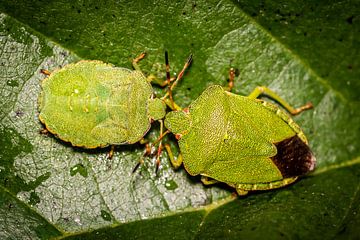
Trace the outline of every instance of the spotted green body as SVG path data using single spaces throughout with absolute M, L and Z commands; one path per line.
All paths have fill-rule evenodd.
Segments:
M 306 173 L 314 168 L 315 160 L 307 145 L 306 137 L 299 127 L 288 115 L 275 105 L 260 100 L 234 94 L 226 91 L 220 86 L 215 85 L 208 88 L 184 111 L 176 111 L 168 113 L 165 118 L 165 127 L 179 137 L 178 142 L 182 156 L 183 165 L 188 173 L 192 175 L 201 175 L 229 185 L 236 188 L 239 194 L 245 194 L 250 190 L 265 190 L 280 187 L 295 181 L 297 177 Z
M 165 104 L 159 99 L 154 99 L 151 85 L 140 71 L 117 67 L 98 61 L 81 61 L 74 64 L 70 64 L 52 74 L 42 82 L 42 92 L 39 99 L 40 111 L 39 118 L 49 131 L 65 141 L 69 141 L 72 145 L 88 148 L 104 147 L 115 144 L 131 144 L 140 140 L 149 131 L 151 120 L 164 118 L 165 112 Z

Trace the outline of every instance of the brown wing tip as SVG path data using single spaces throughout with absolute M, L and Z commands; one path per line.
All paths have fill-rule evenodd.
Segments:
M 294 136 L 274 144 L 277 149 L 277 154 L 271 158 L 275 165 L 277 166 L 284 178 L 299 176 L 303 175 L 315 169 L 316 161 L 315 157 L 307 144 L 302 141 L 297 135 Z

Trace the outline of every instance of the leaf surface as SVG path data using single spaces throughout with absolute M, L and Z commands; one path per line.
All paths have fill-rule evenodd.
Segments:
M 11 239 L 45 239 L 52 238 L 97 239 L 170 239 L 206 239 L 229 238 L 261 239 L 265 236 L 270 239 L 289 238 L 353 239 L 359 236 L 360 141 L 359 86 L 359 18 L 357 1 L 316 2 L 308 1 L 291 1 L 286 4 L 260 1 L 184 1 L 178 2 L 158 1 L 106 2 L 99 1 L 85 2 L 53 1 L 45 3 L 38 1 L 2 1 L 0 8 L 0 237 Z M 39 134 L 42 126 L 38 119 L 38 98 L 41 80 L 45 78 L 40 69 L 54 70 L 79 59 L 95 59 L 131 69 L 131 60 L 144 50 L 149 54 L 139 63 L 146 75 L 151 74 L 164 78 L 164 50 L 169 50 L 171 74 L 178 73 L 191 52 L 195 59 L 174 93 L 175 101 L 182 107 L 188 106 L 210 84 L 226 85 L 230 66 L 237 70 L 234 93 L 248 95 L 256 86 L 263 85 L 272 89 L 294 106 L 300 106 L 311 100 L 315 108 L 293 118 L 303 129 L 317 158 L 317 167 L 314 173 L 285 188 L 272 191 L 252 193 L 248 196 L 235 198 L 231 194 L 233 190 L 221 184 L 208 187 L 203 186 L 198 177 L 190 177 L 183 168 L 174 172 L 164 152 L 158 177 L 155 174 L 154 158 L 148 158 L 143 166 L 133 175 L 132 170 L 143 154 L 143 145 L 117 146 L 113 160 L 107 160 L 108 149 L 85 150 L 73 147 L 50 135 Z M 154 124 L 146 139 L 157 139 L 159 126 Z M 156 94 L 162 97 L 164 90 L 154 86 Z M 175 140 L 169 138 L 164 140 L 175 146 Z

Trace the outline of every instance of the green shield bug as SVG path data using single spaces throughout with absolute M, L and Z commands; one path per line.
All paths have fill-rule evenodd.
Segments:
M 118 67 L 98 61 L 82 61 L 67 65 L 51 74 L 44 70 L 44 74 L 49 75 L 42 83 L 42 91 L 39 98 L 39 119 L 45 126 L 47 130 L 62 140 L 70 143 L 74 146 L 89 148 L 105 147 L 111 144 L 112 148 L 109 157 L 113 156 L 113 145 L 132 144 L 140 141 L 149 130 L 152 121 L 161 120 L 161 129 L 167 103 L 171 108 L 177 106 L 173 103 L 170 89 L 162 99 L 155 98 L 150 82 L 154 82 L 164 86 L 175 80 L 172 86 L 181 78 L 183 73 L 192 60 L 190 56 L 183 69 L 176 79 L 170 79 L 170 74 L 166 73 L 169 78 L 165 81 L 157 79 L 152 76 L 146 78 L 141 71 L 137 63 L 146 55 L 144 53 L 133 60 L 134 70 Z
M 223 182 L 236 189 L 239 195 L 244 195 L 253 190 L 265 190 L 277 188 L 287 185 L 293 182 L 300 176 L 305 174 L 314 169 L 316 160 L 308 146 L 308 141 L 299 126 L 282 110 L 277 106 L 256 98 L 263 94 L 275 100 L 293 115 L 297 114 L 312 107 L 311 102 L 297 109 L 292 108 L 288 103 L 275 93 L 266 87 L 258 87 L 247 97 L 234 94 L 217 85 L 209 86 L 187 109 L 169 112 L 165 117 L 165 127 L 177 137 L 181 155 L 175 160 L 168 145 L 165 146 L 172 164 L 176 168 L 183 164 L 186 171 L 191 175 L 201 175 L 204 184 L 211 184 L 217 182 Z M 231 70 L 229 87 L 231 91 L 235 71 Z
M 49 131 L 63 140 L 69 142 L 74 146 L 89 148 L 112 146 L 119 144 L 132 144 L 141 140 L 149 130 L 152 121 L 158 120 L 160 124 L 160 134 L 156 169 L 158 169 L 162 144 L 161 139 L 170 131 L 177 137 L 181 153 L 175 161 L 169 145 L 165 146 L 172 164 L 176 168 L 183 164 L 187 172 L 192 175 L 201 175 L 204 184 L 223 182 L 235 188 L 240 196 L 252 190 L 266 190 L 281 187 L 292 183 L 300 176 L 314 169 L 315 158 L 308 146 L 307 140 L 300 128 L 288 115 L 277 106 L 258 99 L 258 95 L 265 94 L 275 100 L 293 115 L 297 114 L 312 107 L 310 103 L 296 110 L 275 93 L 265 87 L 258 87 L 247 97 L 231 93 L 235 71 L 230 71 L 229 92 L 217 85 L 208 87 L 189 107 L 183 110 L 175 104 L 172 98 L 172 91 L 191 62 L 192 54 L 175 80 L 170 78 L 167 52 L 165 52 L 166 66 L 166 81 L 159 80 L 151 76 L 145 77 L 136 63 L 144 57 L 144 53 L 132 61 L 135 71 L 117 67 L 98 61 L 83 61 L 68 65 L 52 74 L 42 82 L 42 93 L 39 98 L 40 113 L 39 118 Z M 169 87 L 168 91 L 161 99 L 155 98 L 150 82 Z M 166 104 L 173 110 L 165 116 Z M 163 134 L 163 123 L 164 115 L 167 131 Z M 150 150 L 146 148 L 147 155 Z

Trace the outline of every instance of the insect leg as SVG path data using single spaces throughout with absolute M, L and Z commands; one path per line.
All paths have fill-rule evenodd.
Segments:
M 163 131 L 163 121 L 161 120 L 159 120 L 160 124 L 160 129 L 159 144 L 157 152 L 156 165 L 156 174 L 157 174 L 160 164 L 160 157 L 162 149 L 162 145 Z
M 145 149 L 143 155 L 139 160 L 139 161 L 134 168 L 132 172 L 132 173 L 136 172 L 136 171 L 139 167 L 140 165 L 144 163 L 144 158 L 150 155 L 151 153 L 151 147 L 147 140 L 146 141 L 143 137 L 139 142 L 141 143 L 139 144 L 145 144 Z
M 255 89 L 248 97 L 252 99 L 256 99 L 257 98 L 262 94 L 264 94 L 275 100 L 280 104 L 289 112 L 293 115 L 296 115 L 300 113 L 305 110 L 307 110 L 313 108 L 313 106 L 310 102 L 298 108 L 294 108 L 291 106 L 282 98 L 274 92 L 268 88 L 264 86 L 259 86 L 255 88 Z
M 236 190 L 239 196 L 244 196 L 248 194 L 248 191 L 244 190 L 240 188 L 236 188 Z
M 139 143 L 142 144 L 147 144 L 149 141 L 147 139 L 143 138 L 141 139 L 140 139 Z
M 210 178 L 206 176 L 201 176 L 201 180 L 204 185 L 210 185 L 218 183 L 218 181 L 214 179 Z
M 40 72 L 45 75 L 49 76 L 51 74 L 48 70 L 44 69 L 41 69 Z
M 45 128 L 40 130 L 40 134 L 41 134 L 45 135 L 49 133 L 49 131 Z
M 174 111 L 175 110 L 177 111 L 182 110 L 180 106 L 177 105 L 174 101 L 172 102 L 171 103 L 170 99 L 163 99 L 163 100 L 168 107 L 172 110 Z
M 234 87 L 235 71 L 235 69 L 234 68 L 230 68 L 229 73 L 229 79 L 228 86 L 224 88 L 226 89 L 224 90 L 231 92 L 233 87 Z
M 181 165 L 183 163 L 183 159 L 181 153 L 179 153 L 178 157 L 175 159 L 170 146 L 169 144 L 165 144 L 165 148 L 168 154 L 168 156 L 172 165 L 175 168 L 173 169 L 178 169 Z
M 155 84 L 161 87 L 165 87 L 169 84 L 168 83 L 166 80 L 160 79 L 155 76 L 151 74 L 147 77 L 147 81 L 152 84 Z
M 138 62 L 143 59 L 146 55 L 145 51 L 144 53 L 143 51 L 141 54 L 134 59 L 133 58 L 132 64 L 134 69 L 138 71 L 141 71 L 140 66 L 139 68 Z
M 115 145 L 111 145 L 111 148 L 108 155 L 108 159 L 112 159 L 113 155 L 114 155 Z

